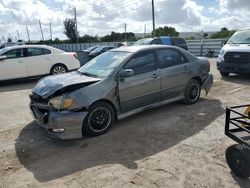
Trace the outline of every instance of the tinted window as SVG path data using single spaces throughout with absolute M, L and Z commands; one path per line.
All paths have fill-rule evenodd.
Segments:
M 135 73 L 135 75 L 141 74 L 155 70 L 155 60 L 154 53 L 152 52 L 140 52 L 130 59 L 128 63 L 124 66 L 124 69 L 133 69 Z
M 4 55 L 9 59 L 12 58 L 17 58 L 24 57 L 23 50 L 24 49 L 14 49 L 16 50 L 11 50 L 3 54 Z
M 27 56 L 37 56 L 42 55 L 49 54 L 52 52 L 50 50 L 41 48 L 27 48 Z
M 158 59 L 159 57 L 160 68 L 164 68 L 173 66 L 181 64 L 188 62 L 187 58 L 180 52 L 176 50 L 170 49 L 163 49 L 158 51 L 157 50 Z
M 44 55 L 49 54 L 51 54 L 51 51 L 47 49 L 43 49 L 44 53 Z
M 154 39 L 151 43 L 152 44 L 162 44 L 161 40 L 158 38 Z
M 186 43 L 184 39 L 180 38 L 172 38 L 173 45 L 186 45 Z

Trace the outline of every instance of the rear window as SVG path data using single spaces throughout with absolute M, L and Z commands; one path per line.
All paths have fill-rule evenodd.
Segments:
M 180 38 L 172 38 L 173 45 L 186 45 L 186 43 L 184 39 Z

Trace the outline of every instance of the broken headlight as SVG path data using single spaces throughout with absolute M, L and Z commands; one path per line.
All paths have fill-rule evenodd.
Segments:
M 73 98 L 65 96 L 66 95 L 61 95 L 63 96 L 59 96 L 51 98 L 48 103 L 49 105 L 54 107 L 55 109 L 60 110 L 66 109 L 70 107 L 73 103 Z

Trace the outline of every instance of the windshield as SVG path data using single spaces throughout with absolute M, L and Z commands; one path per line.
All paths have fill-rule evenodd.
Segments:
M 101 46 L 103 47 L 98 47 L 96 48 L 92 51 L 90 52 L 97 53 L 95 52 L 99 52 L 105 47 Z
M 87 48 L 86 51 L 91 51 L 95 49 L 96 47 L 97 49 L 97 46 L 94 46 Z
M 110 52 L 106 52 L 98 56 L 90 61 L 86 64 L 79 68 L 78 71 L 79 72 L 88 76 L 97 77 L 106 77 L 110 75 L 113 71 L 116 68 L 132 53 L 126 52 L 112 51 Z
M 234 34 L 229 40 L 228 43 L 231 44 L 229 43 L 238 44 L 250 44 L 250 30 L 241 30 L 243 31 L 239 31 Z
M 141 39 L 134 43 L 133 46 L 142 45 L 147 45 L 151 43 L 153 39 L 151 38 L 144 38 L 146 39 Z

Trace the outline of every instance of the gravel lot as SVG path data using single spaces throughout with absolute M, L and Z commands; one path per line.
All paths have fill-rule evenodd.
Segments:
M 118 122 L 109 133 L 102 136 L 71 141 L 63 141 L 53 140 L 46 137 L 46 132 L 33 121 L 28 106 L 29 100 L 28 95 L 37 79 L 1 84 L 0 90 L 0 187 L 111 187 L 214 187 L 250 187 L 250 179 L 242 180 L 233 175 L 227 165 L 224 157 L 225 149 L 234 142 L 224 136 L 224 114 L 226 106 L 250 103 L 250 77 L 235 75 L 222 80 L 213 59 L 211 70 L 214 75 L 214 85 L 208 96 L 204 97 L 197 103 L 190 106 L 179 103 L 174 103 L 146 111 Z

